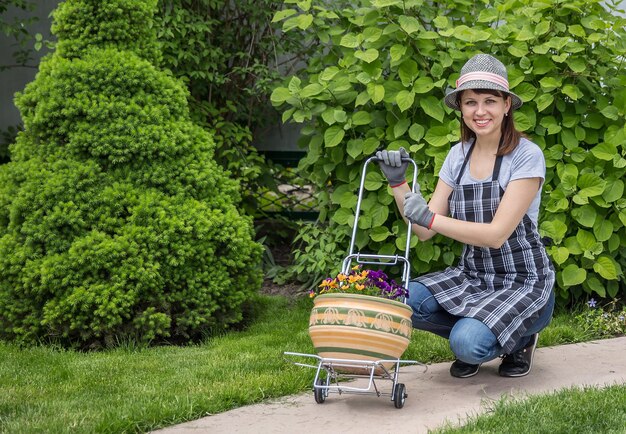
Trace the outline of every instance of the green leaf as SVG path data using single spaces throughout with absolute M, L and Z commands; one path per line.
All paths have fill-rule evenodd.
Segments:
M 396 101 L 401 112 L 405 111 L 412 107 L 415 97 L 415 93 L 404 90 L 399 92 L 396 96 Z
M 561 141 L 566 148 L 571 150 L 572 149 L 576 148 L 578 146 L 579 142 L 574 133 L 574 132 L 568 129 L 563 129 L 561 132 Z
M 578 87 L 570 84 L 566 84 L 561 90 L 561 92 L 566 95 L 570 98 L 575 101 L 584 96 L 584 95 Z
M 371 172 L 367 173 L 364 185 L 365 189 L 369 191 L 374 191 L 379 189 L 383 184 L 383 178 L 381 174 L 377 172 Z
M 309 14 L 302 14 L 304 15 L 299 15 L 288 19 L 284 22 L 282 27 L 283 31 L 287 32 L 296 28 L 300 28 L 301 30 L 305 30 L 312 24 L 313 20 L 313 16 Z
M 370 48 L 365 51 L 357 50 L 354 54 L 355 57 L 364 61 L 368 63 L 370 63 L 374 61 L 379 58 L 379 51 L 373 48 Z
M 415 32 L 419 31 L 421 26 L 419 22 L 415 17 L 409 16 L 401 15 L 398 19 L 400 26 L 406 33 L 411 34 Z
M 302 9 L 303 11 L 307 11 L 310 10 L 311 6 L 311 0 L 298 0 L 296 3 L 298 7 Z
M 539 225 L 543 236 L 547 236 L 553 240 L 555 244 L 560 244 L 568 229 L 567 225 L 558 220 L 551 220 L 549 221 L 544 221 Z
M 360 93 L 359 93 L 355 101 L 355 107 L 358 107 L 364 105 L 370 100 L 370 96 L 368 92 L 369 91 L 364 91 Z
M 585 173 L 580 176 L 577 184 L 580 189 L 578 195 L 585 197 L 592 197 L 600 195 L 603 193 L 606 186 L 606 181 L 602 180 L 599 176 L 594 173 Z
M 599 112 L 601 113 L 606 117 L 613 120 L 618 120 L 620 116 L 619 113 L 619 109 L 614 106 L 608 106 L 603 109 Z
M 398 76 L 400 77 L 401 81 L 404 86 L 408 86 L 412 84 L 418 74 L 418 67 L 416 62 L 410 59 L 408 59 L 402 63 L 398 69 Z
M 336 120 L 334 115 L 335 109 L 333 107 L 329 107 L 321 113 L 321 116 L 324 121 L 325 122 L 329 125 L 331 125 L 335 124 Z
M 355 159 L 360 155 L 363 154 L 363 140 L 361 139 L 355 139 L 348 141 L 347 148 L 347 152 L 349 156 Z
M 347 184 L 343 184 L 336 188 L 331 195 L 331 199 L 332 203 L 340 205 L 343 208 L 351 208 L 355 206 L 357 201 L 357 195 L 353 192 L 351 187 Z
M 332 66 L 324 69 L 324 71 L 320 74 L 319 79 L 323 81 L 329 81 L 333 79 L 337 74 L 339 70 L 336 66 Z
M 612 237 L 614 229 L 613 225 L 610 220 L 600 218 L 597 223 L 593 226 L 594 235 L 599 242 L 608 241 Z
M 537 92 L 537 88 L 529 83 L 521 83 L 515 87 L 514 91 L 520 98 L 523 102 L 527 102 L 532 100 L 535 96 Z
M 550 253 L 553 260 L 559 265 L 563 264 L 569 257 L 570 253 L 568 249 L 565 247 L 554 247 L 550 249 Z
M 324 140 L 325 146 L 329 148 L 337 146 L 344 138 L 345 132 L 343 128 L 335 125 L 330 127 L 325 131 L 324 136 Z
M 360 44 L 359 40 L 358 40 L 356 35 L 352 33 L 348 33 L 341 38 L 339 45 L 344 47 L 351 48 L 355 48 L 359 46 Z
M 448 27 L 449 25 L 449 21 L 447 17 L 442 15 L 438 15 L 433 21 L 433 22 L 437 28 L 444 29 Z
M 332 215 L 332 220 L 341 225 L 348 225 L 352 226 L 354 219 L 354 215 L 352 210 L 347 208 L 340 208 Z
M 462 41 L 473 43 L 481 41 L 487 41 L 491 36 L 491 32 L 471 28 L 465 25 L 460 25 L 453 29 L 452 34 L 453 36 Z M 439 33 L 444 37 L 447 33 L 443 31 Z
M 597 241 L 592 233 L 582 229 L 579 229 L 576 235 L 576 239 L 580 247 L 584 250 L 593 250 L 597 242 Z
M 430 243 L 421 243 L 419 249 L 417 249 L 417 256 L 419 260 L 423 262 L 428 263 L 433 259 L 434 253 L 434 246 Z M 403 245 L 402 250 L 404 250 L 404 246 Z
M 275 89 L 274 90 L 270 97 L 271 102 L 275 105 L 279 105 L 283 103 L 289 98 L 291 97 L 291 93 L 290 93 L 289 89 L 283 87 L 279 87 Z
M 372 0 L 372 5 L 378 8 L 382 8 L 392 6 L 398 5 L 402 5 L 403 1 L 404 0 Z
M 373 153 L 380 145 L 380 141 L 374 138 L 370 137 L 364 141 L 363 146 L 363 154 L 365 155 L 369 155 Z
M 272 23 L 274 23 L 282 20 L 296 14 L 297 12 L 296 10 L 292 9 L 284 9 L 286 10 L 279 11 L 275 14 L 272 20 Z
M 408 129 L 410 125 L 411 121 L 410 119 L 402 119 L 398 121 L 394 127 L 394 138 L 398 138 L 402 136 Z
M 567 64 L 571 70 L 577 73 L 581 73 L 587 70 L 587 66 L 588 66 L 584 59 L 580 57 L 569 57 L 566 61 Z
M 587 276 L 586 270 L 580 268 L 574 264 L 569 264 L 562 272 L 562 277 L 564 286 L 571 286 L 578 285 L 584 282 Z
M 388 229 L 387 227 L 383 226 L 378 226 L 380 227 L 375 227 L 370 231 L 369 235 L 372 240 L 376 242 L 381 242 L 387 239 L 392 234 Z
M 518 110 L 513 113 L 514 115 L 514 119 L 516 128 L 520 131 L 527 131 L 531 129 L 535 126 L 534 124 L 523 111 Z
M 418 142 L 424 137 L 425 129 L 420 124 L 414 123 L 409 129 L 409 134 L 410 138 L 416 142 Z
M 596 219 L 597 214 L 593 206 L 589 205 L 586 205 L 581 207 L 573 209 L 571 213 L 573 218 L 584 227 L 589 227 L 589 228 L 593 227 Z
M 391 47 L 390 52 L 390 57 L 392 61 L 393 62 L 397 62 L 403 57 L 406 52 L 407 48 L 405 45 L 397 44 L 396 44 Z
M 607 280 L 616 280 L 618 276 L 616 264 L 613 259 L 606 255 L 602 255 L 596 259 L 596 262 L 593 266 L 594 271 L 600 275 L 603 278 Z
M 352 124 L 356 126 L 361 125 L 366 125 L 370 123 L 372 119 L 370 113 L 366 111 L 358 111 L 352 115 Z
M 537 24 L 535 28 L 535 35 L 540 36 L 546 33 L 550 30 L 550 26 L 551 26 L 550 22 L 544 20 Z
M 562 83 L 562 79 L 559 77 L 545 77 L 540 80 L 540 83 L 542 90 L 548 92 L 556 89 L 561 87 Z
M 368 94 L 373 102 L 376 103 L 382 101 L 385 95 L 385 90 L 384 86 L 379 84 L 369 83 L 367 86 L 367 90 Z
M 526 56 L 529 52 L 527 44 L 523 42 L 516 42 L 514 43 L 508 47 L 507 51 L 512 55 L 519 58 Z
M 372 226 L 373 228 L 382 226 L 386 221 L 388 217 L 389 213 L 389 207 L 383 206 L 379 206 L 374 208 L 370 214 L 372 219 Z
M 414 92 L 419 94 L 423 93 L 427 93 L 431 91 L 435 85 L 431 77 L 427 77 L 422 76 L 415 80 L 413 87 Z
M 443 122 L 445 116 L 445 112 L 439 99 L 431 95 L 425 98 L 421 98 L 419 102 L 421 107 L 427 115 L 439 121 L 439 122 Z
M 499 16 L 499 11 L 497 8 L 493 7 L 491 8 L 486 8 L 481 10 L 479 15 L 477 21 L 481 23 L 490 23 L 497 20 Z
M 333 112 L 333 116 L 336 121 L 340 123 L 345 123 L 347 120 L 347 116 L 346 112 L 342 109 L 334 109 Z
M 616 202 L 623 197 L 624 191 L 624 182 L 619 179 L 612 181 L 608 181 L 605 189 L 602 195 L 603 199 L 608 203 Z
M 543 94 L 534 100 L 536 101 L 538 111 L 543 111 L 551 105 L 554 101 L 554 96 L 551 94 Z
M 584 286 L 588 287 L 591 291 L 597 294 L 601 297 L 605 297 L 606 295 L 606 290 L 604 286 L 597 277 L 593 276 L 589 276 L 586 280 L 585 279 Z
M 313 83 L 304 87 L 300 92 L 299 96 L 302 98 L 308 98 L 319 94 L 324 90 L 323 86 L 317 83 Z
M 548 135 L 560 133 L 561 129 L 562 129 L 555 117 L 551 116 L 546 116 L 541 119 L 540 124 L 542 126 L 546 128 Z
M 578 169 L 576 165 L 570 164 L 559 164 L 557 167 L 557 173 L 561 181 L 561 186 L 564 190 L 568 190 L 573 191 L 576 187 L 578 179 Z
M 448 145 L 451 142 L 448 138 L 448 134 L 449 132 L 447 127 L 439 126 L 437 127 L 433 127 L 428 129 L 424 139 L 430 144 L 436 147 L 440 147 Z
M 290 80 L 288 84 L 288 88 L 290 92 L 294 94 L 298 93 L 301 89 L 301 79 L 296 76 L 293 76 Z

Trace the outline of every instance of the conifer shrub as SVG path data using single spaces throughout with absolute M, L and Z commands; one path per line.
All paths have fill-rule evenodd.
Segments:
M 261 247 L 253 241 L 252 220 L 240 214 L 237 205 L 240 199 L 238 185 L 213 160 L 214 143 L 210 135 L 190 121 L 185 86 L 153 63 L 159 57 L 154 35 L 149 31 L 156 0 L 67 0 L 54 14 L 60 49 L 43 61 L 37 76 L 15 100 L 25 124 L 12 147 L 12 162 L 0 167 L 0 337 L 27 343 L 50 339 L 71 346 L 96 347 L 129 338 L 145 342 L 166 340 L 177 342 L 198 338 L 240 322 L 245 303 L 260 286 L 259 266 Z

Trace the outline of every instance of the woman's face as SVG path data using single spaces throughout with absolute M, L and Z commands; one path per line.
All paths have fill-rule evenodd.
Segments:
M 504 98 L 500 96 L 495 96 L 488 93 L 477 93 L 472 90 L 467 90 L 462 92 L 460 103 L 461 111 L 464 123 L 476 134 L 477 138 L 499 138 L 501 131 L 501 127 L 505 114 L 510 110 L 510 98 Z

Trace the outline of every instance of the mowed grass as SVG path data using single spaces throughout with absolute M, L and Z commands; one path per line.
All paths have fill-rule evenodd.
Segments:
M 549 394 L 529 397 L 525 399 L 504 399 L 496 403 L 488 414 L 472 418 L 462 428 L 452 428 L 448 427 L 435 431 L 439 434 L 461 434 L 470 433 L 493 434 L 509 433 L 522 434 L 557 434 L 626 433 L 626 385 L 621 384 L 602 389 L 594 388 L 572 388 Z
M 306 328 L 310 306 L 304 302 L 292 307 L 283 299 L 264 299 L 266 313 L 246 331 L 229 333 L 209 340 L 204 344 L 184 347 L 167 346 L 141 349 L 130 348 L 88 353 L 61 350 L 43 346 L 26 349 L 0 343 L 0 432 L 38 433 L 43 432 L 142 432 L 271 398 L 306 390 L 312 380 L 312 373 L 284 361 L 282 351 L 312 352 Z
M 48 346 L 22 348 L 0 342 L 0 432 L 36 433 L 43 432 L 144 432 L 265 400 L 310 389 L 315 370 L 296 366 L 282 352 L 287 351 L 313 353 L 307 330 L 311 301 L 306 299 L 294 302 L 278 297 L 260 297 L 257 308 L 262 314 L 245 330 L 212 338 L 201 344 L 183 347 L 165 346 L 146 348 L 125 347 L 101 352 L 85 352 L 67 351 Z M 445 340 L 428 333 L 416 331 L 404 358 L 429 363 L 451 360 L 453 356 Z M 577 328 L 571 314 L 563 313 L 557 316 L 549 328 L 541 334 L 540 345 L 547 346 L 587 340 L 594 337 L 586 335 Z

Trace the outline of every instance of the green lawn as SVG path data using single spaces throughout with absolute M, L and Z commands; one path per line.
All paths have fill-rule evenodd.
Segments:
M 490 434 L 512 433 L 519 434 L 557 434 L 626 433 L 626 385 L 616 385 L 603 389 L 592 388 L 578 389 L 568 389 L 547 395 L 533 396 L 523 400 L 506 399 L 499 401 L 489 413 L 472 419 L 461 428 L 450 428 L 438 430 L 439 434 L 473 433 Z
M 202 344 L 185 347 L 123 348 L 101 352 L 86 353 L 62 350 L 47 346 L 23 349 L 10 344 L 0 343 L 0 432 L 143 432 L 276 397 L 295 393 L 309 389 L 315 371 L 295 366 L 283 358 L 282 351 L 313 352 L 307 332 L 310 300 L 301 300 L 294 304 L 277 297 L 261 297 L 258 310 L 264 313 L 245 331 L 230 333 L 210 339 Z M 426 363 L 450 360 L 452 356 L 445 340 L 423 332 L 415 332 L 410 347 L 402 358 L 419 360 Z M 559 314 L 548 329 L 541 334 L 540 345 L 544 346 L 588 340 L 593 337 L 581 332 L 569 314 Z

